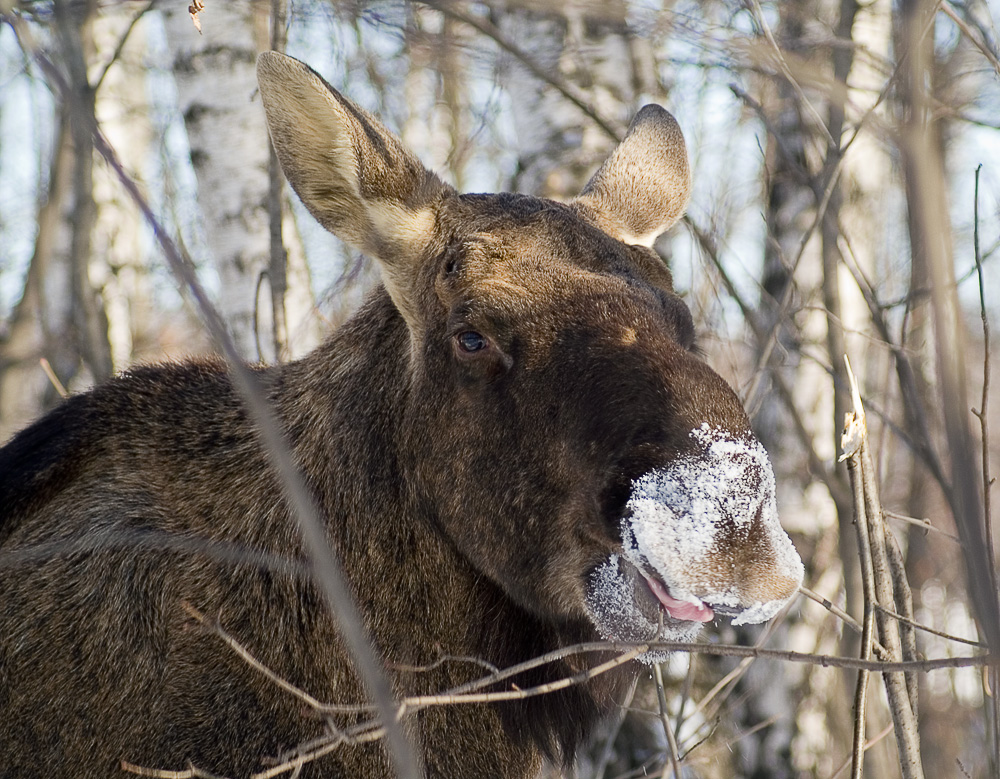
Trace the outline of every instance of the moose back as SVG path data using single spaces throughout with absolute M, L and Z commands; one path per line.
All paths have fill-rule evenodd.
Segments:
M 260 89 L 274 146 L 291 186 L 323 226 L 379 261 L 383 284 L 322 346 L 298 362 L 259 370 L 264 385 L 397 696 L 443 692 L 484 673 L 470 658 L 503 668 L 566 645 L 593 640 L 688 639 L 717 614 L 748 623 L 769 619 L 797 591 L 803 567 L 777 520 L 772 469 L 734 392 L 696 355 L 692 319 L 651 243 L 683 213 L 690 178 L 683 138 L 673 117 L 655 105 L 641 109 L 623 141 L 577 199 L 567 204 L 516 194 L 461 195 L 424 168 L 393 134 L 296 60 L 270 52 L 257 62 Z M 0 449 L 0 773 L 8 777 L 120 777 L 122 761 L 164 770 L 245 776 L 326 732 L 327 723 L 190 618 L 186 605 L 211 616 L 272 672 L 324 702 L 364 703 L 366 694 L 321 597 L 309 579 L 248 558 L 222 558 L 209 550 L 219 543 L 288 561 L 305 557 L 281 484 L 222 363 L 199 361 L 139 368 L 65 402 Z M 543 756 L 566 759 L 641 666 L 631 665 L 553 694 L 516 701 L 426 708 L 404 721 L 431 777 L 528 777 L 538 772 Z M 384 777 L 393 770 L 383 743 L 345 744 L 304 768 L 303 776 Z M 584 661 L 572 656 L 513 679 L 521 688 L 577 673 Z M 135 534 L 186 540 L 187 544 L 120 544 Z

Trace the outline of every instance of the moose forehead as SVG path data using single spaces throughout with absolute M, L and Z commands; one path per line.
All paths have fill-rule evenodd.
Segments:
M 652 249 L 624 244 L 590 224 L 575 208 L 533 197 L 503 194 L 499 195 L 469 195 L 458 197 L 452 214 L 442 216 L 441 225 L 450 235 L 436 270 L 438 299 L 449 309 L 450 323 L 480 320 L 513 327 L 520 323 L 537 325 L 546 331 L 583 326 L 598 327 L 627 345 L 635 341 L 639 332 L 662 329 L 666 323 L 671 339 L 686 348 L 692 347 L 694 333 L 689 310 L 673 290 L 671 273 Z

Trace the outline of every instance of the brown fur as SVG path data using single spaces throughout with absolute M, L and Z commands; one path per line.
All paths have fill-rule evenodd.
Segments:
M 423 673 L 403 669 L 448 655 L 479 658 L 502 668 L 574 642 L 600 638 L 586 607 L 588 576 L 622 545 L 618 526 L 632 480 L 690 450 L 689 432 L 702 423 L 746 436 L 747 420 L 731 389 L 694 354 L 691 315 L 673 291 L 670 274 L 651 250 L 617 240 L 614 224 L 631 233 L 664 229 L 682 209 L 687 191 L 663 191 L 668 202 L 642 206 L 667 218 L 613 216 L 615 180 L 600 180 L 570 206 L 518 195 L 458 195 L 424 170 L 387 131 L 292 59 L 264 55 L 260 79 L 274 139 L 290 181 L 324 224 L 377 256 L 387 281 L 321 348 L 297 362 L 260 371 L 300 468 L 317 499 L 333 546 L 398 694 L 432 694 L 481 675 L 482 668 L 455 660 Z M 222 364 L 201 362 L 135 369 L 61 406 L 0 449 L 0 774 L 16 777 L 118 777 L 120 760 L 179 771 L 189 763 L 213 773 L 244 777 L 281 751 L 321 734 L 325 725 L 184 614 L 184 602 L 220 619 L 223 626 L 275 672 L 324 701 L 354 703 L 365 697 L 329 616 L 308 577 L 249 558 L 243 563 L 219 552 L 236 549 L 296 561 L 305 557 L 280 486 Z M 417 715 L 415 727 L 428 775 L 441 777 L 528 777 L 538 771 L 541 755 L 569 757 L 599 716 L 610 709 L 635 667 L 586 685 L 519 703 L 432 708 Z M 302 776 L 379 777 L 391 774 L 384 747 L 379 743 L 339 749 L 306 769 Z M 571 674 L 575 660 L 516 678 L 521 687 Z M 487 340 L 483 350 L 463 352 L 461 335 L 472 330 Z M 686 159 L 666 172 L 686 188 Z

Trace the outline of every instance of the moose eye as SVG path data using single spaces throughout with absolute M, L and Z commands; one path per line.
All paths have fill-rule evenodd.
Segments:
M 463 331 L 456 336 L 456 341 L 460 350 L 464 353 L 473 353 L 483 350 L 487 345 L 487 339 L 479 333 L 474 331 Z

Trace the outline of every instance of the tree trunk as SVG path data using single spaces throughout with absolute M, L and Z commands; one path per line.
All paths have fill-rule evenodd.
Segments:
M 649 84 L 649 76 L 636 77 L 623 3 L 616 1 L 602 6 L 570 0 L 550 6 L 512 1 L 494 10 L 497 26 L 504 38 L 529 55 L 534 65 L 572 93 L 582 97 L 595 114 L 609 121 L 621 134 L 637 106 L 636 83 Z M 586 112 L 551 85 L 540 81 L 522 59 L 505 53 L 500 81 L 511 97 L 512 116 L 518 139 L 518 166 L 512 184 L 512 189 L 555 199 L 568 199 L 578 194 L 597 167 L 615 146 L 615 140 Z
M 22 298 L 17 307 L 7 336 L 0 346 L 0 440 L 4 440 L 17 428 L 57 402 L 59 393 L 38 365 L 41 358 L 47 360 L 60 383 L 74 390 L 111 376 L 112 365 L 107 322 L 102 299 L 91 278 L 93 267 L 92 237 L 98 211 L 94 199 L 94 155 L 88 120 L 94 116 L 94 90 L 88 79 L 88 64 L 93 58 L 92 25 L 97 3 L 78 4 L 59 2 L 53 5 L 53 21 L 60 66 L 74 99 L 60 106 L 56 146 L 52 159 L 47 198 L 38 211 L 39 230 Z
M 192 163 L 198 180 L 198 198 L 219 280 L 219 307 L 230 328 L 239 350 L 248 359 L 273 360 L 283 356 L 275 353 L 273 313 L 283 308 L 273 303 L 267 282 L 272 243 L 269 214 L 269 143 L 260 102 L 256 98 L 255 64 L 257 52 L 270 46 L 268 26 L 271 8 L 265 0 L 255 0 L 248 4 L 212 4 L 200 13 L 201 34 L 196 30 L 184 5 L 169 5 L 163 9 L 181 112 L 185 120 Z M 278 328 L 292 336 L 301 332 L 301 321 L 313 315 L 313 306 L 303 264 L 287 273 L 283 306 L 288 321 Z M 283 202 L 282 232 L 285 247 L 294 261 L 302 257 L 293 223 Z M 299 354 L 315 341 L 311 334 L 306 334 L 301 345 L 287 348 Z

